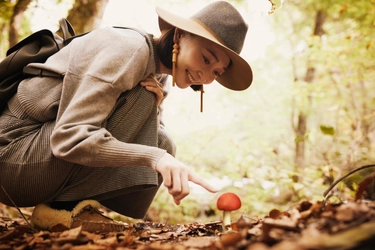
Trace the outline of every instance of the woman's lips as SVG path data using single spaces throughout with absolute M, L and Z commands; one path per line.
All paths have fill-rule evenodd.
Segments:
M 188 78 L 189 84 L 199 83 L 199 81 L 196 81 L 187 69 L 186 72 Z

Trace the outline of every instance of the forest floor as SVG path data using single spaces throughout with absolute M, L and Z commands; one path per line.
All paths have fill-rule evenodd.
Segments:
M 16 208 L 10 208 L 0 204 L 0 250 L 9 249 L 70 249 L 101 250 L 114 249 L 118 250 L 127 249 L 138 249 L 147 250 L 160 249 L 164 250 L 171 249 L 207 249 L 212 250 L 231 249 L 260 250 L 276 250 L 280 249 L 297 250 L 320 249 L 356 249 L 361 250 L 374 249 L 375 241 L 375 202 L 360 200 L 355 201 L 348 201 L 338 204 L 333 204 L 322 202 L 313 203 L 308 201 L 302 202 L 295 207 L 287 211 L 271 210 L 264 218 L 242 216 L 236 221 L 232 223 L 231 228 L 223 232 L 220 221 L 203 224 L 195 222 L 188 224 L 180 224 L 172 225 L 154 222 L 140 222 L 128 224 L 123 232 L 99 233 L 91 233 L 84 231 L 80 227 L 60 232 L 40 231 L 31 228 L 27 220 L 30 216 L 32 210 L 21 210 L 17 213 Z

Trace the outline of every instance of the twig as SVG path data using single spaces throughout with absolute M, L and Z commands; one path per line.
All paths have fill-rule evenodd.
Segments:
M 332 183 L 330 187 L 323 193 L 324 198 L 324 202 L 326 200 L 327 196 L 332 189 L 340 182 L 344 179 L 351 175 L 352 174 L 356 172 L 367 168 L 374 167 L 375 167 L 375 164 L 370 164 L 372 165 L 366 165 L 362 166 L 350 171 L 346 174 L 341 177 Z
M 22 212 L 19 208 L 11 198 L 9 194 L 7 192 L 3 186 L 2 184 L 1 187 L 3 191 L 8 198 L 16 209 L 17 209 L 20 214 L 27 224 L 31 229 L 35 230 L 31 225 Z

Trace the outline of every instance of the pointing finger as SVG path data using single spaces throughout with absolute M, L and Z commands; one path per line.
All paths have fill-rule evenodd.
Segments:
M 189 176 L 189 181 L 190 181 L 196 184 L 201 186 L 207 190 L 208 191 L 214 193 L 218 191 L 218 189 L 214 187 L 206 181 L 197 175 L 193 173 L 190 173 Z

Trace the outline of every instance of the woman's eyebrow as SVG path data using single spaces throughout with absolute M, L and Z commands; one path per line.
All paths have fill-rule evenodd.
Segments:
M 219 62 L 219 60 L 216 54 L 209 48 L 207 48 L 207 51 L 215 58 L 216 62 Z
M 207 48 L 207 51 L 213 56 L 217 63 L 218 61 L 219 63 L 219 59 L 215 53 L 209 48 Z M 224 70 L 228 69 L 226 68 L 228 67 L 223 67 Z

